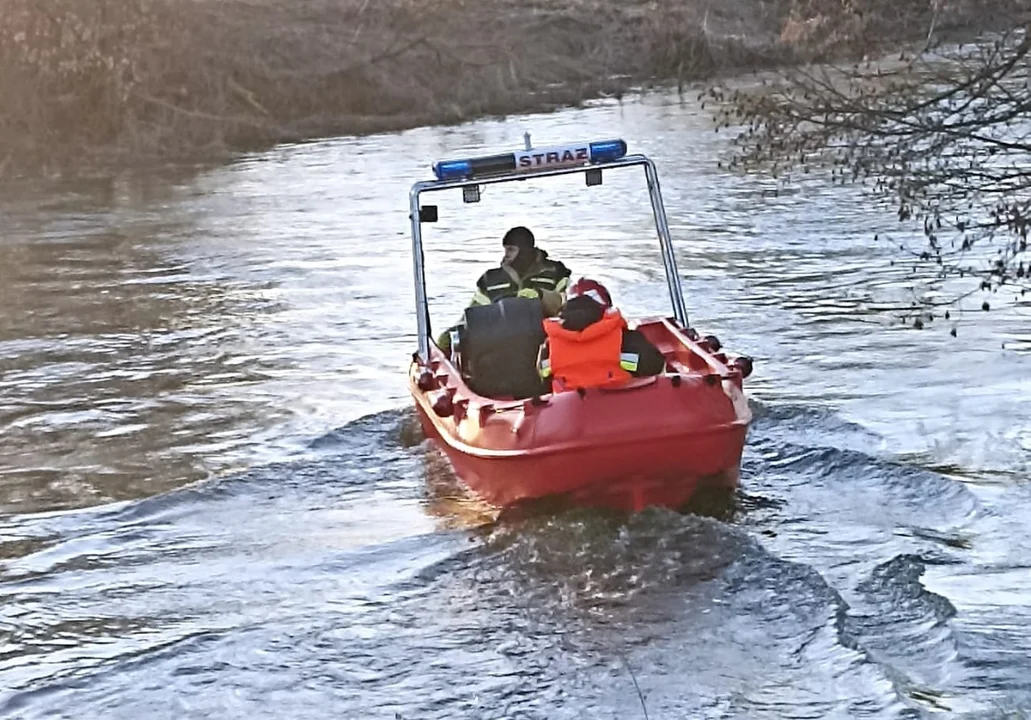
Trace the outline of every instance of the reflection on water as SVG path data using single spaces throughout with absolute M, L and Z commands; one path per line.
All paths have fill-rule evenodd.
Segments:
M 899 227 L 863 197 L 812 178 L 775 195 L 766 179 L 728 174 L 717 166 L 728 150 L 697 106 L 654 95 L 643 100 L 513 120 L 281 148 L 222 168 L 5 189 L 0 211 L 0 698 L 0 712 L 16 717 L 190 717 L 617 718 L 643 716 L 635 679 L 651 717 L 849 717 L 996 716 L 1031 706 L 1026 602 L 1031 424 L 1022 399 L 1028 387 L 1027 306 L 992 314 L 991 322 L 963 321 L 958 339 L 893 323 L 883 309 L 907 305 L 914 293 L 890 246 L 869 240 Z M 550 508 L 499 516 L 467 494 L 414 428 L 403 384 L 414 343 L 406 190 L 434 159 L 521 145 L 524 129 L 540 144 L 619 134 L 658 163 L 692 322 L 757 360 L 750 387 L 755 413 L 738 496 L 700 499 L 697 515 L 650 511 L 635 516 Z M 457 318 L 479 272 L 497 261 L 505 228 L 524 223 L 577 275 L 600 276 L 629 313 L 667 313 L 668 300 L 642 176 L 614 173 L 587 193 L 575 177 L 487 192 L 477 205 L 464 205 L 456 192 L 439 197 L 441 222 L 426 231 L 429 292 L 437 326 Z

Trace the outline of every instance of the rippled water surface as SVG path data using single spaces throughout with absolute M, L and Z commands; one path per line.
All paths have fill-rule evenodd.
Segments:
M 728 148 L 696 105 L 654 95 L 643 100 L 534 117 L 284 148 L 221 168 L 2 189 L 0 251 L 0 712 L 9 717 L 608 718 L 649 718 L 1020 717 L 1031 707 L 1031 415 L 1026 400 L 1031 378 L 1028 306 L 962 314 L 955 340 L 939 322 L 916 332 L 885 312 L 913 299 L 897 248 L 872 236 L 901 233 L 891 217 L 855 191 L 812 178 L 776 193 L 768 180 L 720 170 Z M 692 322 L 757 361 L 748 389 L 755 412 L 737 500 L 698 514 L 572 511 L 498 520 L 455 487 L 444 462 L 413 431 L 403 375 L 415 343 L 406 190 L 437 158 L 521 145 L 525 129 L 541 144 L 619 135 L 658 163 Z M 634 170 L 585 193 L 581 177 L 486 191 L 479 206 L 440 197 L 441 222 L 427 231 L 430 292 L 438 327 L 457 317 L 480 271 L 500 257 L 500 237 L 510 224 L 528 223 L 544 246 L 580 274 L 603 278 L 629 313 L 667 313 L 668 302 L 642 178 Z

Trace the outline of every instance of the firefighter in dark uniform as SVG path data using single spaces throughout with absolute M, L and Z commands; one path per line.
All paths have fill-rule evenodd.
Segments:
M 470 305 L 486 305 L 503 298 L 516 297 L 538 298 L 541 302 L 543 314 L 547 317 L 557 315 L 563 306 L 571 272 L 562 262 L 550 259 L 547 252 L 536 247 L 533 233 L 526 227 L 518 226 L 510 229 L 503 238 L 504 256 L 500 266 L 486 271 L 477 281 L 477 288 Z M 450 328 L 438 336 L 437 344 L 446 353 L 450 352 L 451 342 L 451 331 L 455 328 Z

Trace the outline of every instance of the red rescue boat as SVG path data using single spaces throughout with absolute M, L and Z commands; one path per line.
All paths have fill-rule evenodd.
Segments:
M 578 504 L 636 510 L 652 505 L 679 509 L 702 486 L 735 488 L 751 415 L 742 385 L 752 368 L 747 357 L 728 359 L 715 336 L 700 338 L 688 323 L 655 168 L 647 156 L 626 154 L 626 144 L 620 140 L 535 149 L 508 154 L 436 163 L 437 180 L 418 183 L 411 189 L 411 204 L 419 344 L 410 368 L 409 384 L 423 431 L 448 458 L 458 478 L 478 496 L 499 508 L 556 495 Z M 631 380 L 618 386 L 557 393 L 546 391 L 526 397 L 480 394 L 459 353 L 450 358 L 431 340 L 422 257 L 421 223 L 436 221 L 436 206 L 420 206 L 422 192 L 462 187 L 465 202 L 477 202 L 481 184 L 579 172 L 587 174 L 587 186 L 601 184 L 603 169 L 644 166 L 674 311 L 673 317 L 641 319 L 635 325 L 665 356 L 664 374 Z M 514 323 L 508 341 L 519 347 L 518 328 Z M 489 332 L 502 335 L 509 330 L 495 321 Z

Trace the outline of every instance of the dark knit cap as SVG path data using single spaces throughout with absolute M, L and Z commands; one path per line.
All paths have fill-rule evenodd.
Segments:
M 533 234 L 528 228 L 521 226 L 516 226 L 507 231 L 503 238 L 502 243 L 505 246 L 515 246 L 521 249 L 531 249 L 535 247 L 535 239 Z

